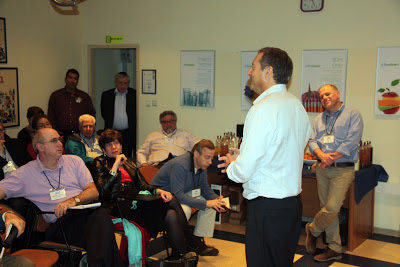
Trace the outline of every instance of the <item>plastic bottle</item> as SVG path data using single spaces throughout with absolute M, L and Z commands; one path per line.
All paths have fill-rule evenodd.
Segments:
M 221 151 L 221 136 L 217 136 L 217 138 L 215 144 L 215 155 L 216 157 L 220 157 Z

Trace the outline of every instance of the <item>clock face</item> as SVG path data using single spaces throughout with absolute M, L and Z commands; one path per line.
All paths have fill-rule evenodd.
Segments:
M 322 10 L 324 5 L 324 0 L 301 0 L 301 6 L 300 6 L 302 11 L 305 12 L 317 12 Z

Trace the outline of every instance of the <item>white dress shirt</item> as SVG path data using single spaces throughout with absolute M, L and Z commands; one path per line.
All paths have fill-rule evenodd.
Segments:
M 311 133 L 311 128 L 308 116 L 300 102 L 297 98 L 288 92 L 284 84 L 279 84 L 269 88 L 258 97 L 249 111 L 246 118 L 244 126 L 244 137 L 241 145 L 240 154 L 235 161 L 230 164 L 227 169 L 228 177 L 232 180 L 239 183 L 243 183 L 244 192 L 243 193 L 244 197 L 250 200 L 260 196 L 264 197 L 280 199 L 293 196 L 297 196 L 301 191 L 301 184 L 304 150 Z
M 124 130 L 129 128 L 128 119 L 128 117 L 126 111 L 126 98 L 128 90 L 123 93 L 120 93 L 116 87 L 115 92 L 115 99 L 114 114 L 113 129 L 120 130 Z
M 181 130 L 177 129 L 175 132 L 170 135 L 165 134 L 163 131 L 159 131 L 150 133 L 146 138 L 144 142 L 137 152 L 137 160 L 139 164 L 147 163 L 150 165 L 157 163 L 166 159 L 170 153 L 175 156 L 179 156 L 191 150 L 193 146 L 199 139 L 191 133 L 185 130 Z

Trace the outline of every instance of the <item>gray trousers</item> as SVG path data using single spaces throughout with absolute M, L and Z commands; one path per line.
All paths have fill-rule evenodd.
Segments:
M 213 237 L 215 222 L 216 212 L 217 211 L 212 208 L 206 208 L 204 211 L 200 210 L 198 212 L 197 219 L 194 231 L 194 235 L 196 236 L 203 237 Z M 183 210 L 188 221 L 190 219 L 191 215 L 191 207 L 183 204 L 181 204 Z M 201 195 L 199 198 L 204 199 Z

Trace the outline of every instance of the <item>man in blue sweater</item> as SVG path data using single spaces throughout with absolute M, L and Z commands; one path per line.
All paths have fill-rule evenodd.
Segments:
M 198 237 L 213 237 L 216 211 L 221 212 L 225 212 L 225 202 L 222 200 L 223 196 L 217 196 L 207 183 L 207 168 L 211 165 L 215 150 L 214 144 L 209 140 L 204 139 L 195 144 L 191 152 L 175 158 L 166 163 L 157 173 L 151 182 L 152 185 L 160 185 L 162 189 L 170 192 L 174 194 L 180 202 L 188 220 L 191 215 L 191 206 L 199 210 L 194 235 Z M 203 247 L 195 251 L 200 255 L 216 256 L 219 252 L 216 248 L 205 245 L 203 239 Z

